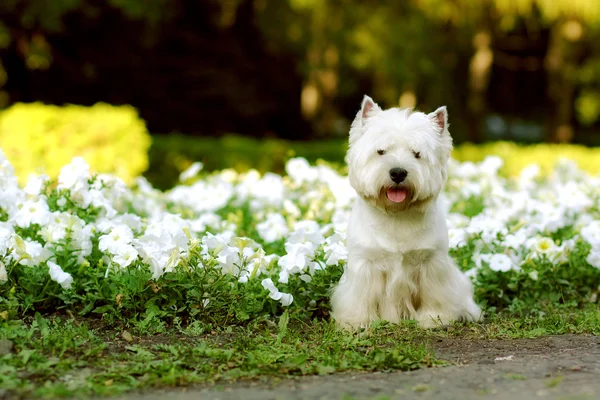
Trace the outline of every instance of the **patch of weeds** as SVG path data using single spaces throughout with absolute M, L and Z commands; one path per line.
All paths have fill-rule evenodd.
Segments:
M 415 392 L 425 392 L 431 390 L 431 386 L 426 384 L 419 384 L 412 387 L 411 390 Z
M 559 376 L 553 377 L 545 382 L 545 386 L 549 388 L 553 388 L 558 386 L 562 381 L 563 380 L 563 376 L 561 375 L 557 375 Z
M 196 320 L 186 324 L 175 319 L 172 324 L 150 322 L 145 331 L 136 319 L 107 328 L 100 320 L 35 316 L 24 321 L 11 320 L 0 322 L 0 340 L 10 344 L 0 356 L 0 386 L 11 396 L 28 398 L 39 397 L 116 395 L 150 387 L 177 387 L 195 384 L 222 384 L 235 381 L 262 378 L 278 379 L 292 376 L 323 375 L 347 371 L 382 371 L 407 370 L 448 364 L 435 358 L 430 345 L 446 337 L 460 338 L 466 341 L 505 338 L 531 338 L 552 334 L 579 333 L 600 334 L 600 311 L 594 307 L 582 310 L 550 309 L 544 314 L 530 315 L 491 314 L 485 322 L 474 324 L 455 324 L 448 330 L 420 329 L 413 320 L 394 325 L 379 321 L 368 329 L 357 333 L 339 332 L 330 321 L 318 320 L 306 321 L 285 313 L 277 320 L 261 318 L 245 325 L 220 326 Z M 562 376 L 548 380 L 547 387 L 559 385 Z M 506 378 L 520 380 L 527 377 L 512 374 Z M 418 385 L 411 390 L 430 390 L 424 386 Z
M 262 376 L 279 377 L 311 375 L 358 370 L 374 371 L 409 370 L 438 364 L 433 355 L 424 345 L 411 343 L 411 335 L 405 335 L 412 327 L 396 327 L 384 324 L 359 335 L 337 331 L 330 322 L 314 322 L 308 323 L 282 318 L 279 324 L 262 320 L 246 326 L 233 326 L 204 330 L 195 325 L 190 329 L 204 332 L 197 336 L 173 327 L 160 334 L 149 335 L 138 332 L 134 335 L 123 335 L 121 328 L 106 333 L 74 319 L 46 318 L 38 315 L 28 323 L 13 321 L 0 324 L 0 339 L 5 338 L 13 344 L 14 350 L 2 357 L 0 385 L 16 396 L 35 397 L 114 395 L 151 386 L 171 387 L 202 383 L 228 382 Z
M 455 323 L 452 328 L 442 331 L 436 331 L 436 337 L 458 336 L 470 339 L 524 339 L 550 335 L 573 334 L 600 334 L 600 309 L 594 306 L 589 306 L 582 309 L 576 309 L 560 307 L 547 308 L 545 312 L 530 313 L 521 315 L 510 313 L 489 313 L 483 323 Z
M 517 374 L 508 374 L 504 376 L 508 379 L 515 380 L 527 380 L 527 378 L 525 375 Z

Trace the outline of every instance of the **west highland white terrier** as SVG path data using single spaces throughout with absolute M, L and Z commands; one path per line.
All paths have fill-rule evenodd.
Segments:
M 459 269 L 449 254 L 448 231 L 440 194 L 447 179 L 447 166 L 452 148 L 452 139 L 449 133 L 446 108 L 442 106 L 431 114 L 396 108 L 383 110 L 369 97 L 365 95 L 361 108 L 351 126 L 347 158 L 350 184 L 359 195 L 350 215 L 347 233 L 348 263 L 342 276 L 332 295 L 332 316 L 341 327 L 353 329 L 367 326 L 376 319 L 396 323 L 403 319 L 416 319 L 421 326 L 426 328 L 448 324 L 454 320 L 481 320 L 481 309 L 474 303 L 472 282 Z

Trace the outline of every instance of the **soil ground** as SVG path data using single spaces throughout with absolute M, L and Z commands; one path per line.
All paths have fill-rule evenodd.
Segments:
M 563 335 L 529 339 L 497 340 L 470 340 L 458 338 L 443 339 L 433 344 L 437 357 L 453 364 L 445 367 L 424 369 L 408 372 L 339 374 L 326 376 L 317 376 L 275 381 L 271 379 L 266 381 L 246 382 L 207 387 L 195 387 L 171 390 L 159 390 L 126 396 L 121 398 L 152 400 L 233 399 L 255 400 L 262 399 L 387 399 L 507 399 L 512 400 L 547 399 L 600 399 L 600 337 L 591 336 Z

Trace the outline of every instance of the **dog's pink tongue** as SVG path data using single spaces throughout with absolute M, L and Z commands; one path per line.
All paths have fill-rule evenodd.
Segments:
M 395 203 L 400 203 L 404 201 L 406 199 L 407 193 L 405 189 L 395 188 L 388 188 L 387 191 L 387 196 L 389 200 Z

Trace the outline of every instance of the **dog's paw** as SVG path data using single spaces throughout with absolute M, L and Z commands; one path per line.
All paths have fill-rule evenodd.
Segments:
M 434 328 L 438 328 L 450 325 L 453 319 L 449 317 L 443 315 L 437 312 L 429 311 L 422 311 L 417 314 L 417 321 L 419 325 L 423 328 L 427 329 Z
M 473 302 L 458 318 L 459 321 L 468 322 L 479 322 L 483 321 L 484 317 L 483 311 Z
M 336 319 L 336 325 L 338 329 L 344 330 L 350 332 L 359 332 L 363 330 L 365 330 L 371 325 L 367 322 L 359 322 L 341 321 L 337 321 Z

